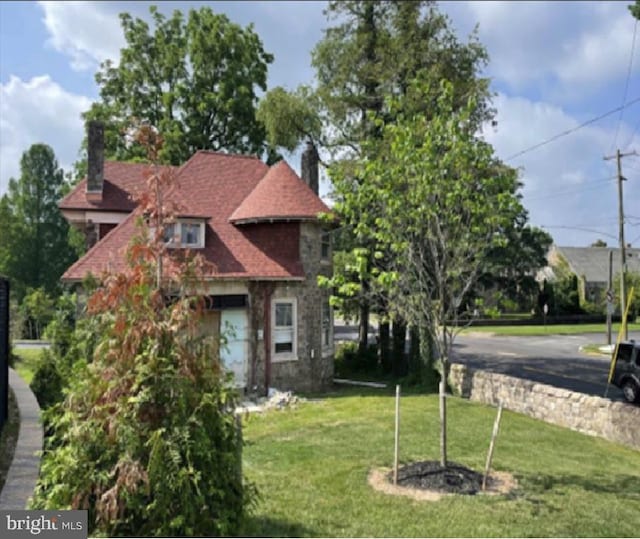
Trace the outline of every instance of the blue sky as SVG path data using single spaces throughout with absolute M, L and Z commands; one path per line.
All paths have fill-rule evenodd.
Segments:
M 487 47 L 491 60 L 485 74 L 491 77 L 498 125 L 485 131 L 484 137 L 493 144 L 498 155 L 504 159 L 640 97 L 640 31 L 626 8 L 630 2 L 552 2 L 439 2 L 440 9 L 449 15 L 461 38 L 467 35 L 477 23 L 481 42 Z M 67 169 L 76 158 L 82 137 L 81 114 L 99 94 L 93 78 L 99 61 L 109 58 L 117 60 L 123 39 L 117 14 L 124 11 L 147 18 L 150 2 L 1 2 L 0 7 L 0 193 L 5 191 L 10 177 L 18 177 L 20 155 L 34 142 L 51 144 L 62 167 Z M 524 201 L 533 224 L 547 228 L 559 245 L 587 245 L 599 238 L 617 246 L 617 193 L 615 161 L 604 161 L 602 156 L 640 149 L 640 101 L 553 142 L 506 161 L 521 169 Z M 207 4 L 241 25 L 253 23 L 267 51 L 276 56 L 269 73 L 269 87 L 280 85 L 293 89 L 300 83 L 312 84 L 314 73 L 310 65 L 310 53 L 329 23 L 323 14 L 325 2 L 163 2 L 158 5 L 166 13 Z M 640 156 L 623 158 L 626 240 L 640 246 Z M 287 157 L 298 170 L 299 153 Z M 331 188 L 324 180 L 321 189 L 325 193 Z

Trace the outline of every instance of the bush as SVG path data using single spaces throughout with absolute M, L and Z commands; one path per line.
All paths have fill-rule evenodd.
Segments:
M 50 350 L 44 349 L 41 354 L 37 364 L 35 370 L 30 386 L 41 408 L 45 409 L 62 400 L 63 396 L 64 377 L 59 366 L 59 359 Z
M 378 354 L 377 346 L 375 344 L 369 345 L 365 354 L 360 354 L 358 350 L 358 343 L 354 342 L 347 342 L 338 346 L 335 355 L 335 371 L 337 376 L 346 376 L 353 373 L 364 373 L 377 374 L 379 369 Z

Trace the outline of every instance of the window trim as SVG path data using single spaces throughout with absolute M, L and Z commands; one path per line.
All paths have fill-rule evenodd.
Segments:
M 298 343 L 297 298 L 293 297 L 272 298 L 271 305 L 271 351 L 271 361 L 275 363 L 287 361 L 298 361 L 297 349 Z M 276 345 L 275 338 L 278 327 L 276 324 L 276 304 L 288 304 L 292 306 L 292 352 L 276 352 Z M 286 328 L 290 326 L 280 326 L 280 328 Z

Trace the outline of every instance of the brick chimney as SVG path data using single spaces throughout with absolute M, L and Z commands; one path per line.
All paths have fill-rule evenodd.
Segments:
M 102 122 L 93 120 L 88 123 L 88 166 L 86 192 L 87 199 L 93 201 L 102 201 L 104 173 L 104 126 Z
M 319 193 L 319 176 L 318 170 L 319 156 L 316 148 L 312 141 L 308 140 L 306 144 L 306 147 L 301 156 L 301 178 L 313 191 L 317 196 Z

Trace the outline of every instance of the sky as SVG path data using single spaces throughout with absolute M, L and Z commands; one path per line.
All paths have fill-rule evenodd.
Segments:
M 600 2 L 460 2 L 438 2 L 440 10 L 447 14 L 462 41 L 477 26 L 479 39 L 487 49 L 491 60 L 482 75 L 490 77 L 498 123 L 482 133 L 501 159 L 520 170 L 523 200 L 532 224 L 546 229 L 561 246 L 588 246 L 599 238 L 611 246 L 618 246 L 618 190 L 616 160 L 603 157 L 640 150 L 640 29 L 627 9 L 632 0 Z M 20 157 L 35 142 L 51 145 L 61 166 L 67 171 L 78 157 L 83 131 L 81 115 L 99 95 L 94 76 L 100 62 L 108 58 L 117 61 L 124 42 L 118 14 L 125 11 L 148 20 L 150 2 L 0 2 L 0 195 L 6 191 L 10 177 L 18 178 Z M 293 89 L 298 85 L 315 83 L 310 53 L 330 24 L 323 12 L 327 3 L 318 1 L 202 2 L 158 2 L 160 10 L 168 15 L 175 9 L 186 11 L 206 4 L 242 26 L 252 23 L 266 50 L 276 56 L 269 68 L 268 86 Z M 640 155 L 622 158 L 626 242 L 640 247 Z M 298 172 L 300 151 L 285 156 Z M 331 189 L 327 179 L 322 179 L 321 194 L 326 196 Z

